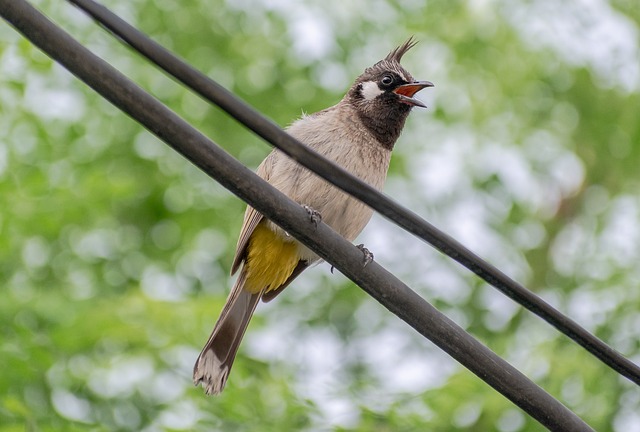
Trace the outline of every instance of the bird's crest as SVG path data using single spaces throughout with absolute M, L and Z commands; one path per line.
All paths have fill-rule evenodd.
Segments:
M 392 50 L 386 57 L 364 71 L 364 73 L 361 77 L 366 77 L 367 81 L 369 75 L 380 73 L 380 71 L 393 71 L 397 73 L 408 82 L 413 80 L 412 76 L 400 65 L 400 62 L 405 53 L 417 44 L 417 41 L 412 36 L 401 45 Z
M 400 62 L 405 53 L 415 46 L 419 42 L 417 42 L 412 35 L 410 38 L 401 45 L 397 47 L 393 50 L 385 57 L 385 61 L 401 63 Z

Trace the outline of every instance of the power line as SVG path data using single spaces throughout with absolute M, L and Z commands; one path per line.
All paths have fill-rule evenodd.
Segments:
M 471 336 L 375 262 L 363 267 L 362 252 L 322 222 L 317 225 L 310 222 L 306 211 L 241 164 L 162 104 L 104 61 L 92 53 L 23 0 L 0 0 L 0 14 L 28 39 L 117 107 L 137 121 L 235 194 L 286 230 L 343 273 L 390 310 L 544 425 L 552 430 L 575 431 L 588 431 L 593 430 L 577 416 L 535 384 L 520 372 Z
M 640 367 L 628 359 L 574 321 L 554 308 L 539 297 L 475 254 L 457 241 L 409 210 L 405 208 L 332 162 L 319 155 L 286 133 L 277 125 L 210 78 L 198 71 L 102 6 L 91 0 L 68 0 L 86 12 L 107 29 L 155 64 L 207 100 L 217 105 L 241 123 L 306 167 L 351 195 L 357 198 L 400 227 L 420 238 L 467 268 L 512 299 L 543 319 L 584 348 L 607 365 L 640 386 Z

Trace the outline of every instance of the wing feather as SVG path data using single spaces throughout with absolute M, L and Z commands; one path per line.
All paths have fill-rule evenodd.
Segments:
M 245 257 L 247 244 L 249 239 L 259 222 L 263 219 L 263 215 L 248 205 L 244 215 L 243 225 L 241 229 L 231 270 L 232 276 L 237 271 Z M 275 150 L 269 154 L 257 168 L 256 174 L 263 179 L 269 182 L 275 160 Z

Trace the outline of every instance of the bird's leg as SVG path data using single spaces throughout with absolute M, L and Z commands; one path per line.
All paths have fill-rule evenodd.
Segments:
M 364 263 L 363 267 L 366 267 L 369 263 L 373 261 L 374 257 L 373 253 L 368 250 L 364 245 L 365 244 L 360 244 L 356 246 L 356 247 L 361 250 L 364 256 Z
M 310 219 L 310 220 L 315 226 L 317 229 L 318 224 L 322 219 L 321 213 L 317 211 L 311 207 L 307 205 L 302 206 L 309 215 Z

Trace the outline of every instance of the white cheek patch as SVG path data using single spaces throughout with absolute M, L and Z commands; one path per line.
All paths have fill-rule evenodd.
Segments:
M 384 91 L 379 88 L 376 82 L 372 81 L 369 81 L 362 83 L 362 88 L 361 93 L 363 97 L 367 100 L 372 100 L 384 92 Z

